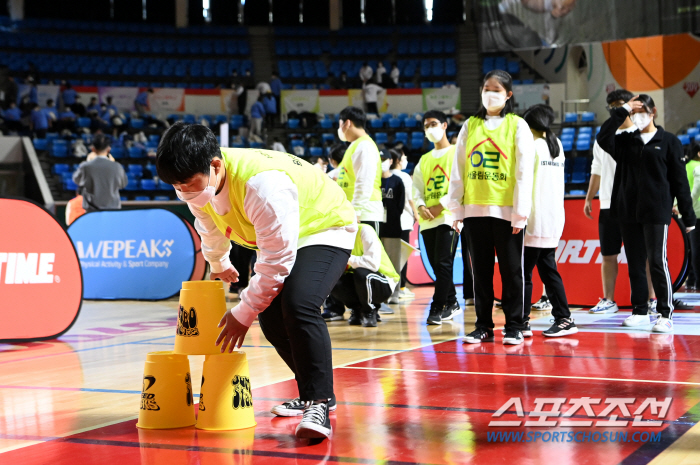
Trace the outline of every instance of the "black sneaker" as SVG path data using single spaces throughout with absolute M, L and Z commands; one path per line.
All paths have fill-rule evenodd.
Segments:
M 558 337 L 565 336 L 577 333 L 578 329 L 572 319 L 561 318 L 561 319 L 554 320 L 554 324 L 547 330 L 543 331 L 543 335 L 549 337 Z
M 377 327 L 378 315 L 377 310 L 372 310 L 368 313 L 362 313 L 361 318 L 361 325 L 364 327 Z
M 493 332 L 485 329 L 477 328 L 476 330 L 469 334 L 464 337 L 463 342 L 471 344 L 485 342 L 494 342 L 494 336 Z
M 348 321 L 349 325 L 361 325 L 360 315 L 360 311 L 359 310 L 351 309 L 350 318 L 349 316 Z
M 692 304 L 687 303 L 679 299 L 673 299 L 673 305 L 674 309 L 681 310 L 691 310 L 695 308 Z
M 296 429 L 296 438 L 317 438 L 319 439 L 330 438 L 332 433 L 332 429 L 329 417 L 329 407 L 327 403 L 323 402 L 317 403 L 312 401 L 304 410 L 302 419 Z
M 442 311 L 441 316 L 442 321 L 452 320 L 455 315 L 459 315 L 462 311 L 462 310 L 458 303 L 454 302 L 453 304 L 449 304 L 444 307 Z
M 521 331 L 523 336 L 524 337 L 528 338 L 533 336 L 533 333 L 530 324 L 528 323 L 530 322 L 526 323 L 526 328 Z M 502 335 L 505 336 L 506 332 L 505 327 L 502 331 Z
M 517 345 L 523 343 L 524 339 L 522 331 L 515 329 L 506 329 L 503 340 L 503 345 Z
M 285 402 L 272 408 L 270 412 L 278 416 L 289 417 L 303 415 L 305 407 L 305 402 L 301 401 L 300 398 L 296 398 L 290 401 Z M 334 394 L 328 404 L 329 413 L 335 411 L 337 407 L 336 399 Z
M 324 311 L 322 314 L 323 319 L 327 321 L 340 321 L 344 320 L 344 318 L 343 313 L 337 313 L 333 311 Z
M 428 318 L 427 319 L 427 324 L 430 325 L 441 325 L 442 323 L 442 309 L 431 306 Z

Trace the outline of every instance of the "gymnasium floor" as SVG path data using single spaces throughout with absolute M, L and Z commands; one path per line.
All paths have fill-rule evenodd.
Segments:
M 415 288 L 417 298 L 395 309 L 377 329 L 349 327 L 346 322 L 329 323 L 334 348 L 335 388 L 339 406 L 332 418 L 334 439 L 318 444 L 292 437 L 299 418 L 275 418 L 268 409 L 298 394 L 290 373 L 261 334 L 257 321 L 248 334 L 245 347 L 250 365 L 257 428 L 223 433 L 190 429 L 152 431 L 135 428 L 140 401 L 143 365 L 147 352 L 172 349 L 177 302 L 85 302 L 77 324 L 58 341 L 0 346 L 0 464 L 149 464 L 348 463 L 513 464 L 699 464 L 700 455 L 700 314 L 677 311 L 675 335 L 653 335 L 646 331 L 622 329 L 619 325 L 627 313 L 593 316 L 579 310 L 573 314 L 582 331 L 570 337 L 547 341 L 539 332 L 549 326 L 550 316 L 533 314 L 535 337 L 518 346 L 504 346 L 499 342 L 464 346 L 459 338 L 474 320 L 473 307 L 453 322 L 429 327 L 424 324 L 432 288 Z M 613 410 L 628 426 L 561 427 L 541 426 L 493 427 L 489 421 L 534 421 L 535 399 L 560 397 L 569 400 L 587 397 L 603 399 L 594 412 L 600 413 L 610 398 L 632 398 L 629 415 Z M 641 426 L 633 425 L 634 410 L 649 396 L 661 400 L 670 396 L 673 400 L 660 426 L 647 426 L 657 418 L 646 409 Z M 198 393 L 203 357 L 190 357 L 194 392 Z M 511 398 L 521 398 L 524 414 L 520 417 L 513 403 L 499 419 L 492 416 Z M 495 433 L 524 433 L 532 442 L 507 442 Z M 570 419 L 584 421 L 589 419 L 582 408 Z M 606 432 L 617 441 L 594 441 Z M 554 441 L 554 432 L 572 441 Z M 497 311 L 497 324 L 503 324 L 502 314 Z M 616 420 L 607 416 L 596 421 Z

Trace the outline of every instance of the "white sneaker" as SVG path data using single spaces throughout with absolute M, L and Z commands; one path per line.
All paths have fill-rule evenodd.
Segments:
M 652 332 L 663 333 L 668 333 L 673 331 L 673 321 L 669 318 L 659 317 L 656 322 L 652 329 Z
M 541 311 L 551 311 L 553 307 L 552 307 L 551 303 L 547 297 L 546 296 L 542 296 L 540 300 L 531 306 L 532 310 Z
M 397 296 L 391 296 L 388 300 L 387 304 L 399 304 L 399 297 Z
M 651 315 L 658 315 L 657 306 L 657 299 L 649 299 L 648 304 L 648 314 Z
M 595 314 L 618 313 L 619 309 L 616 303 L 607 299 L 603 298 L 599 299 L 599 303 L 595 306 L 593 308 L 589 309 L 589 313 Z
M 406 287 L 400 289 L 399 294 L 399 299 L 411 299 L 415 298 L 415 294 Z
M 637 315 L 633 314 L 625 319 L 622 326 L 631 327 L 647 326 L 651 324 L 650 320 L 649 315 Z

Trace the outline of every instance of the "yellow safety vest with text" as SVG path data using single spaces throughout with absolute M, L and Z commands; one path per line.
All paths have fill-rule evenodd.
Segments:
M 353 201 L 356 178 L 352 162 L 352 156 L 361 142 L 367 141 L 371 142 L 377 154 L 377 170 L 372 193 L 369 201 L 382 201 L 381 184 L 382 173 L 381 162 L 379 155 L 379 151 L 374 142 L 369 135 L 365 135 L 352 142 L 346 151 L 339 166 L 339 173 L 337 183 L 345 193 L 349 201 Z
M 439 200 L 447 194 L 448 190 L 451 170 L 453 165 L 455 151 L 455 147 L 453 144 L 441 157 L 437 158 L 433 156 L 434 150 L 433 150 L 422 156 L 419 162 L 424 184 L 424 200 L 427 208 L 440 204 Z M 426 220 L 420 217 L 420 224 L 434 220 Z M 445 212 L 444 210 L 436 218 L 443 216 Z
M 396 283 L 400 278 L 399 274 L 396 271 L 381 242 L 375 231 L 371 226 L 363 224 L 359 224 L 355 244 L 351 253 L 351 255 L 359 257 L 364 256 L 364 249 L 361 237 L 362 228 L 368 228 L 375 237 L 375 239 L 379 244 L 381 248 L 381 260 L 378 272 L 387 277 L 392 278 Z

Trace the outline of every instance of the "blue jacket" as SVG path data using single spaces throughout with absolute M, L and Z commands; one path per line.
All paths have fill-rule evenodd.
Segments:
M 266 115 L 265 109 L 262 103 L 258 101 L 252 105 L 251 110 L 251 117 L 254 118 L 262 118 Z

